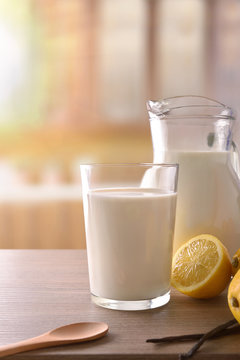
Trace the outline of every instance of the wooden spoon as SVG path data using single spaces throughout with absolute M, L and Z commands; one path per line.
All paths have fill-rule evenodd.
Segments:
M 73 343 L 82 342 L 93 340 L 99 338 L 103 336 L 107 333 L 108 329 L 108 324 L 101 322 L 81 322 L 63 326 L 52 330 L 41 335 L 15 343 L 2 346 L 0 346 L 0 357 L 1 357 L 18 353 L 35 349 L 67 344 Z

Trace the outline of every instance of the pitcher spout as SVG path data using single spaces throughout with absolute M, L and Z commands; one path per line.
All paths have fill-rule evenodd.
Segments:
M 234 113 L 232 109 L 224 104 L 215 100 L 205 97 L 201 96 L 189 95 L 184 96 L 180 96 L 172 97 L 164 99 L 158 101 L 154 100 L 149 100 L 147 103 L 147 108 L 149 115 L 149 119 L 162 119 L 166 117 L 171 118 L 191 117 L 196 116 L 201 117 L 210 117 L 233 120 L 235 119 Z

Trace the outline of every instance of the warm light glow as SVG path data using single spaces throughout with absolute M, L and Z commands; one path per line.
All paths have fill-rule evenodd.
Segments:
M 26 49 L 23 37 L 15 30 L 10 27 L 11 26 L 0 21 L 0 103 L 1 107 L 6 102 L 20 86 L 24 86 L 24 81 L 26 74 L 27 62 Z M 1 116 L 1 121 L 3 120 Z

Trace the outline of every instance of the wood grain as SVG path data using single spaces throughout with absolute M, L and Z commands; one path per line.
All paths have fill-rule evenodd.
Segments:
M 29 352 L 12 356 L 8 359 L 29 360 L 84 359 L 121 359 L 177 359 L 180 352 L 185 352 L 191 347 L 192 343 L 178 344 L 173 345 L 169 344 L 158 345 L 144 342 L 147 338 L 183 334 L 195 332 L 204 332 L 232 318 L 231 314 L 227 306 L 226 293 L 212 300 L 202 301 L 193 299 L 172 291 L 171 301 L 164 307 L 148 311 L 133 312 L 109 310 L 98 307 L 90 302 L 90 297 L 87 271 L 86 250 L 0 250 L 0 345 L 22 340 L 28 337 L 36 336 L 55 327 L 78 321 L 103 321 L 109 324 L 109 333 L 104 338 L 84 344 L 64 346 Z M 193 359 L 240 359 L 240 353 L 239 349 L 240 335 L 234 335 L 229 337 L 207 341 Z

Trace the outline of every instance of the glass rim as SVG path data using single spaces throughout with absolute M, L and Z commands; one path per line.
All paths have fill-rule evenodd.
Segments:
M 167 120 L 182 120 L 193 119 L 193 121 L 196 117 L 199 119 L 209 119 L 230 120 L 234 121 L 237 119 L 233 116 L 221 115 L 171 115 L 165 114 L 167 115 L 161 115 L 161 117 L 157 118 L 149 118 L 149 121 L 160 120 L 158 121 Z M 180 107 L 178 108 L 182 108 L 184 107 Z
M 95 167 L 161 167 L 166 168 L 173 167 L 178 168 L 180 164 L 176 163 L 150 163 L 146 162 L 140 163 L 140 162 L 138 163 L 92 163 L 80 164 L 80 167 L 84 166 Z
M 174 99 L 187 98 L 192 98 L 208 100 L 214 102 L 216 104 L 221 105 L 219 106 L 226 108 L 230 108 L 227 105 L 217 100 L 211 98 L 207 96 L 199 95 L 190 94 L 187 94 L 183 95 L 179 95 L 175 96 L 165 97 L 161 99 L 153 100 L 154 101 L 165 101 Z M 146 101 L 148 102 L 152 100 L 150 99 Z M 214 106 L 218 106 L 216 105 L 211 105 Z M 191 106 L 193 105 L 188 105 Z M 201 105 L 204 106 L 206 105 Z M 186 106 L 188 106 L 187 104 Z

